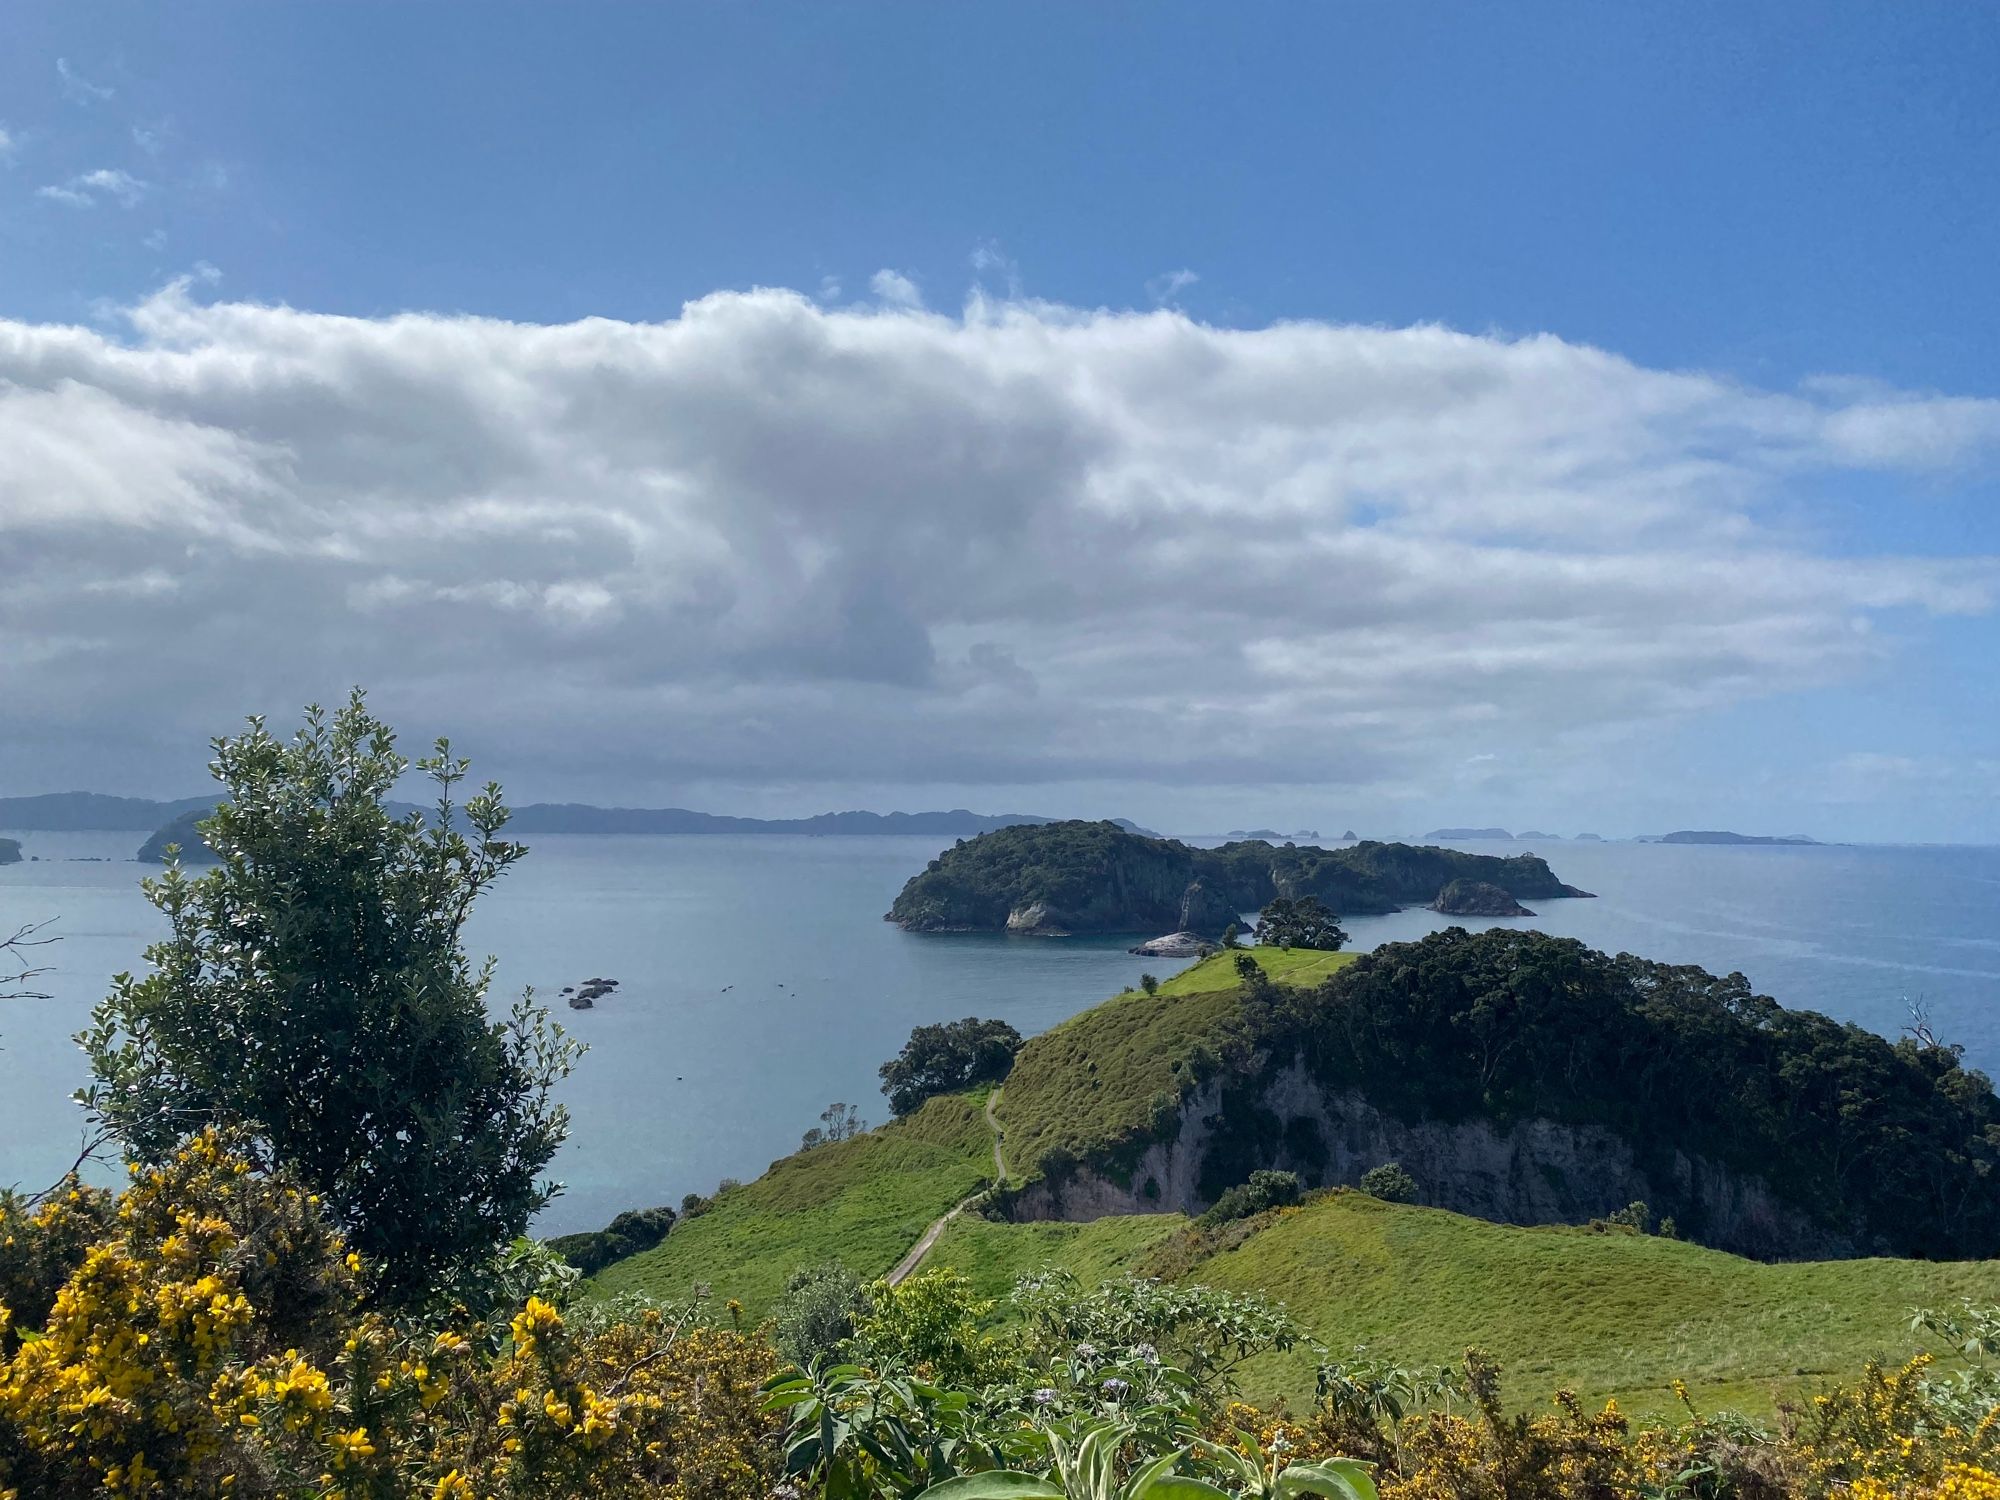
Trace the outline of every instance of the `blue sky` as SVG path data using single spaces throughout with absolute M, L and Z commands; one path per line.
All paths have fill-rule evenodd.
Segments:
M 794 649 L 831 628 L 736 591 L 739 715 L 776 733 L 848 681 L 901 685 L 866 720 L 915 715 L 926 754 L 904 757 L 858 722 L 832 730 L 825 765 L 778 757 L 732 776 L 739 744 L 652 761 L 639 748 L 685 716 L 693 669 L 637 654 L 621 674 L 655 696 L 622 705 L 600 758 L 555 752 L 493 719 L 494 758 L 535 792 L 809 810 L 834 797 L 1115 809 L 1178 827 L 1222 823 L 1576 821 L 1630 828 L 1724 820 L 1858 837 L 2000 838 L 2000 710 L 1990 684 L 1999 631 L 1984 595 L 2000 545 L 1993 402 L 2000 399 L 2000 17 L 1983 5 L 1647 6 L 94 6 L 22 4 L 0 20 L 0 317 L 37 348 L 74 323 L 117 350 L 190 344 L 254 357 L 216 308 L 283 304 L 308 321 L 254 332 L 255 351 L 339 344 L 338 314 L 386 331 L 394 314 L 650 327 L 715 294 L 792 288 L 839 341 L 982 307 L 1030 307 L 1048 328 L 1165 311 L 1209 335 L 1209 360 L 1235 358 L 1226 330 L 1438 324 L 1513 354 L 1526 412 L 1594 388 L 1586 368 L 1546 388 L 1523 340 L 1607 352 L 1631 370 L 1626 448 L 1560 460 L 1576 509 L 1523 521 L 1437 508 L 1437 476 L 1353 479 L 1312 463 L 1266 474 L 1210 548 L 1255 547 L 1260 501 L 1280 492 L 1339 511 L 1349 539 L 1383 506 L 1396 534 L 1478 543 L 1481 557 L 1571 551 L 1563 577 L 1610 554 L 1714 573 L 1730 591 L 1774 548 L 1816 579 L 1713 628 L 1800 632 L 1781 660 L 1720 667 L 1715 636 L 1664 655 L 1657 713 L 1625 700 L 1551 715 L 1551 745 L 1506 715 L 1453 717 L 1448 694 L 1382 708 L 1425 735 L 1371 741 L 1355 682 L 1292 694 L 1248 688 L 1194 706 L 1301 748 L 1280 756 L 1223 728 L 1123 765 L 1086 724 L 963 705 L 1024 669 L 1039 699 L 1094 690 L 1088 672 L 1041 672 L 1051 636 L 1103 626 L 1020 599 L 961 614 L 859 574 L 836 588 L 838 661 Z M 276 413 L 206 408 L 192 387 L 133 391 L 42 356 L 0 375 L 23 391 L 64 378 L 239 445 L 255 484 L 213 452 L 159 491 L 249 507 L 281 452 L 318 517 L 363 495 L 356 475 L 299 456 L 393 441 L 356 407 L 329 418 L 344 434 L 290 432 Z M 32 791 L 69 766 L 138 791 L 184 785 L 89 704 L 131 689 L 91 665 L 116 637 L 0 669 L 57 733 L 0 761 L 0 781 Z M 114 559 L 73 458 L 38 472 L 38 527 L 0 531 L 10 561 Z M 497 557 L 479 581 L 422 579 L 430 604 L 554 597 L 632 619 L 661 606 L 576 566 L 547 580 Z M 1880 407 L 1943 438 L 1773 453 L 1770 420 L 1708 414 L 1735 393 L 1803 403 L 1831 422 L 1871 423 Z M 1397 605 L 1386 595 L 1372 616 L 1286 630 L 1216 599 L 1210 628 L 1269 646 L 1243 670 L 1382 643 Z M 245 687 L 262 699 L 381 666 L 360 627 L 351 645 L 270 661 Z M 405 519 L 458 459 L 410 445 L 368 471 L 367 493 Z M 332 612 L 418 589 L 378 559 L 328 592 Z M 1689 511 L 1642 517 L 1614 542 L 1595 517 L 1670 479 Z M 1704 381 L 1701 419 L 1657 431 L 1652 374 Z M 1053 391 L 1110 379 L 1075 346 L 1029 377 Z M 1603 645 L 1601 605 L 1537 636 L 1545 653 Z M 381 353 L 379 399 L 433 390 L 407 350 Z M 679 469 L 653 456 L 616 486 L 682 490 L 721 459 Z M 1948 579 L 1835 578 L 1894 559 L 1962 564 Z M 856 544 L 860 502 L 832 498 L 817 555 Z M 1498 640 L 1515 618 L 1503 591 L 1464 628 Z M 1003 567 L 999 551 L 909 561 L 909 570 Z M 519 503 L 519 471 L 449 504 Z M 929 666 L 896 667 L 890 636 L 925 632 Z M 67 485 L 94 529 L 52 537 Z M 885 383 L 875 344 L 833 368 Z M 556 632 L 533 637 L 551 663 L 592 643 Z M 1599 767 L 1554 789 L 1527 761 Z M 434 702 L 432 682 L 384 683 L 392 702 Z M 779 531 L 707 540 L 740 560 Z M 1010 732 L 1058 750 L 986 759 Z M 1513 665 L 1459 659 L 1506 696 Z M 661 423 L 700 421 L 674 394 L 654 392 Z M 175 316 L 131 317 L 183 277 Z M 1356 749 L 1314 773 L 1315 733 Z M 1519 692 L 1568 701 L 1539 664 Z M 491 621 L 444 612 L 435 628 L 478 635 Z M 151 597 L 187 592 L 190 577 L 148 578 Z M 778 333 L 730 323 L 738 352 Z M 1605 663 L 1637 659 L 1624 635 Z

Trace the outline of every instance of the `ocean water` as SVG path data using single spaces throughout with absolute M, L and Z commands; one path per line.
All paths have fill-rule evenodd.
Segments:
M 500 995 L 531 985 L 553 1002 L 561 986 L 599 975 L 621 982 L 593 1011 L 558 1013 L 590 1049 L 564 1090 L 573 1132 L 553 1171 L 568 1187 L 539 1224 L 544 1233 L 596 1226 L 624 1207 L 663 1202 L 763 1171 L 835 1100 L 857 1104 L 872 1123 L 888 1117 L 875 1071 L 918 1024 L 976 1014 L 1001 1017 L 1032 1034 L 1154 972 L 1164 978 L 1181 964 L 1127 955 L 1127 940 L 907 934 L 880 919 L 902 882 L 939 851 L 939 840 L 901 837 L 546 836 L 475 913 L 468 942 L 498 958 Z M 2000 848 L 1678 846 L 1557 842 L 1535 846 L 1564 880 L 1599 893 L 1597 899 L 1540 902 L 1531 925 L 1607 948 L 1746 974 L 1765 993 L 1894 1035 L 1917 1005 L 1980 1066 L 2000 1073 Z M 51 999 L 0 1004 L 0 1184 L 46 1185 L 74 1158 L 83 1122 L 68 1098 L 85 1074 L 72 1038 L 117 971 L 134 968 L 164 924 L 140 894 L 135 834 L 15 834 L 38 860 L 0 868 L 0 926 L 47 920 L 61 942 L 38 951 Z M 1420 935 L 1449 920 L 1418 910 L 1346 922 L 1358 948 Z M 1481 842 L 1462 848 L 1508 854 L 1526 846 Z

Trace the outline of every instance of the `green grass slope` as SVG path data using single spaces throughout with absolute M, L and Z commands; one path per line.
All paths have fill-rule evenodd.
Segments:
M 1009 1167 L 1019 1177 L 1031 1177 L 1042 1155 L 1057 1145 L 1082 1155 L 1111 1149 L 1151 1126 L 1155 1096 L 1173 1091 L 1172 1064 L 1197 1044 L 1213 1037 L 1220 1024 L 1236 1013 L 1239 984 L 1234 952 L 1216 952 L 1162 983 L 1154 995 L 1130 990 L 1029 1040 L 1015 1061 L 997 1115 L 1006 1132 Z M 1275 982 L 1308 988 L 1355 959 L 1356 954 L 1256 948 L 1246 950 Z
M 1800 1389 L 1816 1376 L 1852 1374 L 1871 1356 L 1902 1357 L 1918 1347 L 1907 1327 L 1911 1308 L 1949 1306 L 1964 1296 L 2000 1302 L 2000 1262 L 1946 1263 L 1880 1259 L 1769 1264 L 1662 1238 L 1567 1227 L 1518 1228 L 1344 1192 L 1283 1215 L 1236 1247 L 1195 1263 L 1184 1279 L 1276 1296 L 1335 1351 L 1363 1345 L 1400 1363 L 1447 1362 L 1477 1344 L 1502 1361 L 1511 1403 L 1534 1405 L 1559 1386 L 1642 1411 L 1668 1406 L 1670 1380 L 1687 1379 L 1699 1404 L 1767 1412 L 1776 1393 Z M 1309 1356 L 1272 1357 L 1248 1373 L 1253 1388 L 1309 1398 L 1314 1378 Z
M 837 1259 L 865 1279 L 883 1275 L 909 1250 L 929 1223 L 991 1179 L 993 1138 L 983 1118 L 983 1093 L 934 1098 L 910 1116 L 869 1133 L 784 1159 L 755 1181 L 721 1194 L 710 1212 L 679 1224 L 659 1246 L 606 1268 L 589 1283 L 595 1296 L 633 1291 L 666 1298 L 684 1297 L 697 1282 L 707 1284 L 718 1301 L 735 1298 L 754 1319 L 768 1311 L 793 1269 Z
M 1615 1396 L 1626 1409 L 1655 1413 L 1674 1405 L 1669 1382 L 1682 1377 L 1704 1410 L 1728 1406 L 1768 1416 L 1777 1398 L 1812 1387 L 1816 1378 L 1853 1375 L 1871 1356 L 1900 1361 L 1919 1346 L 1907 1327 L 1912 1307 L 1950 1307 L 1963 1297 L 2000 1302 L 2000 1262 L 1943 1263 L 1885 1259 L 1766 1264 L 1676 1241 L 1568 1227 L 1521 1228 L 1341 1192 L 1272 1218 L 1234 1248 L 1194 1259 L 1179 1279 L 1263 1294 L 1282 1302 L 1337 1356 L 1358 1347 L 1402 1364 L 1455 1362 L 1469 1345 L 1483 1347 L 1502 1361 L 1510 1406 L 1535 1407 L 1566 1386 L 1593 1403 Z M 1108 1218 L 1084 1225 L 955 1222 L 930 1261 L 968 1274 L 983 1295 L 1000 1297 L 1021 1274 L 1062 1267 L 1090 1284 L 1109 1276 L 1148 1272 L 1187 1220 L 1166 1215 Z M 1315 1355 L 1302 1351 L 1261 1360 L 1244 1371 L 1245 1390 L 1259 1399 L 1312 1400 Z

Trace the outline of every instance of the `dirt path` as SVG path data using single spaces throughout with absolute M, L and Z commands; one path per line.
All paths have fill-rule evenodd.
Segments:
M 891 1286 L 898 1285 L 915 1271 L 952 1221 L 982 1196 L 986 1190 L 982 1189 L 961 1202 L 931 1224 L 903 1259 L 888 1273 L 886 1280 Z M 1001 1090 L 997 1088 L 989 1095 L 983 1116 L 993 1136 L 993 1150 L 996 1186 L 1007 1182 L 1007 1172 L 1002 1149 L 1003 1133 L 994 1112 L 999 1101 Z

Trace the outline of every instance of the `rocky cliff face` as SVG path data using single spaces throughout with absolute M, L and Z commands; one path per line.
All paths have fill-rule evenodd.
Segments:
M 1274 1074 L 1253 1107 L 1283 1122 L 1258 1165 L 1296 1171 L 1309 1186 L 1353 1185 L 1369 1167 L 1397 1160 L 1417 1178 L 1422 1203 L 1513 1225 L 1580 1223 L 1607 1216 L 1638 1199 L 1677 1219 L 1684 1235 L 1711 1246 L 1765 1260 L 1844 1257 L 1873 1249 L 1822 1225 L 1775 1197 L 1761 1181 L 1677 1152 L 1665 1173 L 1642 1169 L 1629 1143 L 1605 1130 L 1544 1119 L 1521 1120 L 1503 1129 L 1486 1120 L 1407 1122 L 1384 1114 L 1357 1092 L 1326 1093 L 1296 1064 Z M 1203 1167 L 1225 1108 L 1218 1087 L 1211 1083 L 1184 1103 L 1175 1139 L 1149 1146 L 1125 1181 L 1086 1165 L 1060 1183 L 1034 1182 L 1013 1201 L 1015 1219 L 1083 1222 L 1114 1214 L 1204 1211 L 1212 1200 L 1202 1191 Z

